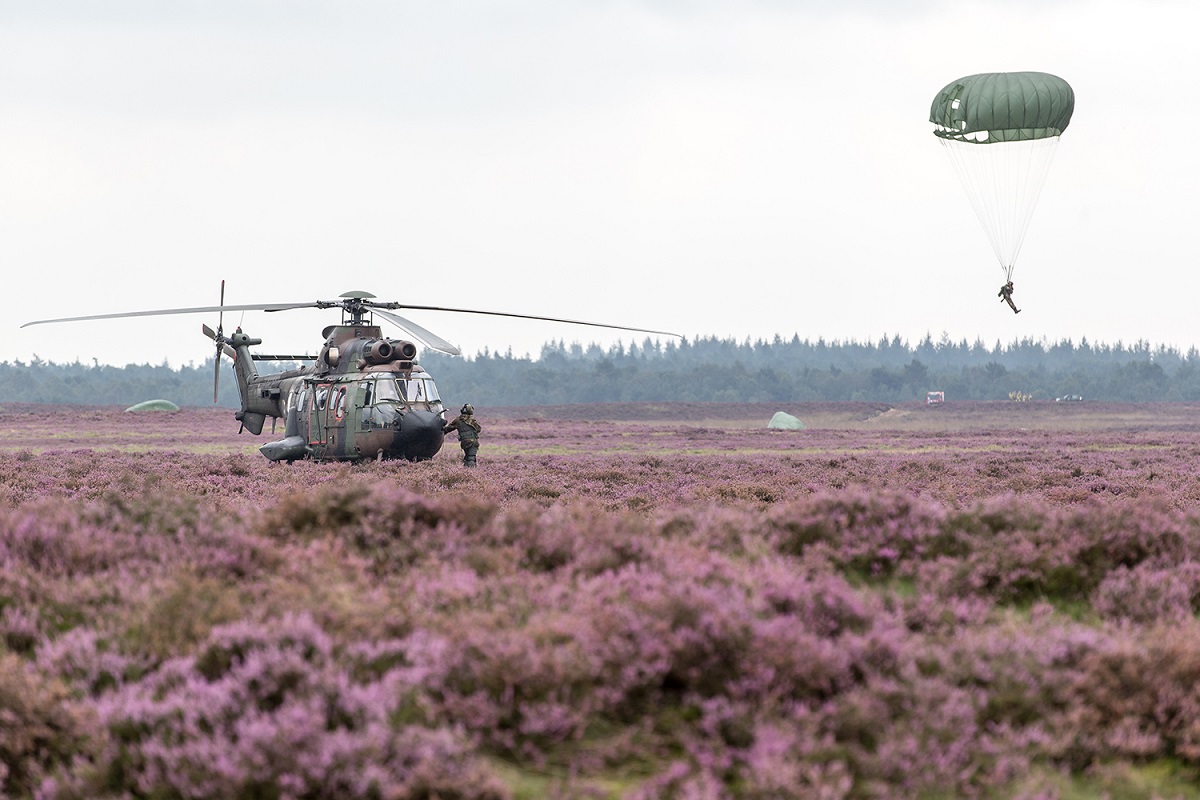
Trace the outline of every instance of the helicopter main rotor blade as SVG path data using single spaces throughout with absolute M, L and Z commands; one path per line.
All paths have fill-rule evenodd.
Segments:
M 299 304 L 256 304 L 167 309 L 81 316 L 31 321 L 23 324 L 21 328 L 41 324 L 151 316 L 181 314 L 221 312 L 225 310 L 234 311 L 275 311 L 305 308 L 321 308 L 321 304 L 311 302 Z
M 374 312 L 395 324 L 408 332 L 428 347 L 435 350 L 451 355 L 461 355 L 461 350 L 457 347 L 408 319 L 378 308 L 373 308 Z
M 535 320 L 557 322 L 638 332 L 684 338 L 679 334 L 670 332 L 594 322 L 543 316 L 481 310 L 393 303 L 382 304 L 370 303 L 377 311 L 379 307 L 466 313 L 508 317 Z

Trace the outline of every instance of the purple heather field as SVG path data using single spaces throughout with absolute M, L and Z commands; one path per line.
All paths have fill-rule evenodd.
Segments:
M 941 407 L 860 403 L 792 405 L 593 405 L 476 410 L 484 426 L 477 470 L 462 468 L 454 438 L 428 463 L 270 464 L 256 450 L 272 437 L 241 435 L 227 408 L 129 414 L 113 408 L 5 406 L 0 419 L 0 798 L 343 799 L 663 798 L 667 799 L 1200 797 L 1200 406 L 1181 404 L 950 403 Z M 778 409 L 802 418 L 804 431 L 765 429 Z

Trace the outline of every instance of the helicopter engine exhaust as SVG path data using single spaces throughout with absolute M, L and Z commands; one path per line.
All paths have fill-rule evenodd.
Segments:
M 397 361 L 405 361 L 410 362 L 414 360 L 417 352 L 416 346 L 412 342 L 400 340 L 386 340 L 378 339 L 364 343 L 362 351 L 362 362 L 366 365 L 382 365 Z
M 390 344 L 393 346 L 393 350 L 397 353 L 400 360 L 411 361 L 415 359 L 417 351 L 415 344 L 409 341 L 397 340 L 390 340 Z
M 394 352 L 392 344 L 385 340 L 375 340 L 366 344 L 363 349 L 363 360 L 367 363 L 373 365 L 380 365 L 389 363 L 394 357 Z

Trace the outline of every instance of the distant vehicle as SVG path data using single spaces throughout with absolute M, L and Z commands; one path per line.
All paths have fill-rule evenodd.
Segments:
M 944 391 L 928 391 L 926 398 L 926 405 L 939 405 L 944 403 Z
M 1070 394 L 1058 397 L 1054 400 L 1057 402 L 1080 402 L 1084 399 L 1082 395 L 1074 394 Z

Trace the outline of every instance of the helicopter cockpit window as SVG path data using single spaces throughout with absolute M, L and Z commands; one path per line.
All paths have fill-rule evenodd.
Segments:
M 365 404 L 369 405 L 391 401 L 407 405 L 441 404 L 435 383 L 429 378 L 401 378 L 381 377 L 375 380 L 363 381 L 366 387 Z
M 422 381 L 414 379 L 409 381 L 402 378 L 395 381 L 398 387 L 402 396 L 409 402 L 424 402 L 426 398 Z
M 402 395 L 409 403 L 432 403 L 440 400 L 435 383 L 431 380 L 423 378 L 402 379 L 396 381 Z
M 401 402 L 402 399 L 398 392 L 395 381 L 388 378 L 383 378 L 375 381 L 375 389 L 373 401 L 376 403 L 388 401 Z

